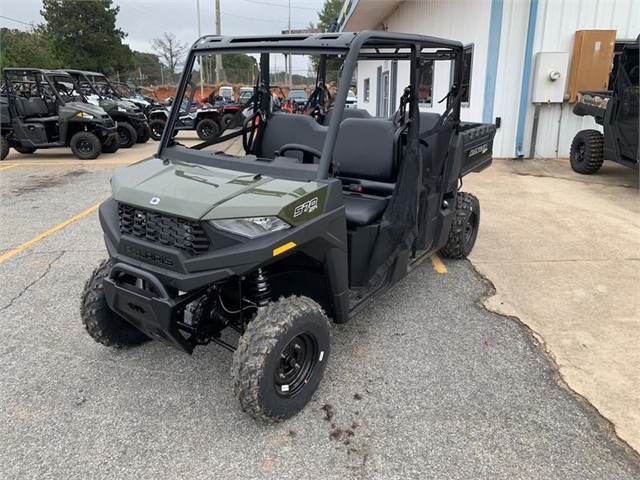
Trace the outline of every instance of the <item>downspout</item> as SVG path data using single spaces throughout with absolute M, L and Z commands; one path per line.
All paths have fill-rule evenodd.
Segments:
M 494 102 L 497 78 L 498 65 L 501 35 L 501 31 L 503 11 L 503 0 L 492 0 L 490 19 L 489 41 L 486 74 L 487 76 L 485 85 L 483 115 L 483 123 L 493 123 Z
M 516 149 L 516 156 L 520 158 L 524 157 L 524 152 L 523 148 L 528 99 L 531 80 L 531 73 L 533 56 L 534 40 L 536 31 L 536 27 L 538 6 L 538 0 L 530 0 L 530 7 L 525 56 L 519 108 L 519 112 L 517 128 Z

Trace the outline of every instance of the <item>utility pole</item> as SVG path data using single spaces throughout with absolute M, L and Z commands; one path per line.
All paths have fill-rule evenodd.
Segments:
M 203 61 L 203 57 L 200 55 L 198 58 L 200 69 L 200 85 L 201 101 L 204 101 L 204 74 Z M 196 0 L 197 12 L 198 37 L 199 39 L 201 36 L 201 29 L 200 6 L 200 0 Z
M 160 64 L 161 83 L 161 85 L 164 85 L 164 81 L 163 68 L 162 64 Z
M 288 63 L 286 70 L 288 70 L 288 82 L 287 82 L 291 90 L 292 86 L 293 88 L 292 79 L 292 54 L 289 54 L 287 60 L 287 65 Z M 289 0 L 288 3 L 288 33 L 291 34 L 291 0 Z
M 222 57 L 219 53 L 215 57 L 215 61 L 216 83 L 219 84 L 222 79 L 222 71 L 223 67 L 222 62 Z M 220 0 L 215 0 L 216 26 L 216 35 L 221 36 L 220 4 Z

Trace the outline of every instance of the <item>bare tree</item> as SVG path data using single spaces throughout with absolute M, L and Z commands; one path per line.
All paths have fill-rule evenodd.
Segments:
M 166 65 L 171 77 L 172 81 L 175 81 L 176 67 L 181 64 L 188 49 L 188 45 L 179 41 L 174 34 L 165 32 L 162 37 L 154 39 L 151 44 L 152 48 L 157 52 L 162 62 Z

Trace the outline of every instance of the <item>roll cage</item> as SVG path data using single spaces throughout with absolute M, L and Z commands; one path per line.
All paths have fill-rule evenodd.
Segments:
M 255 131 L 264 128 L 270 117 L 269 91 L 270 53 L 290 54 L 319 55 L 320 63 L 316 88 L 310 97 L 316 96 L 321 108 L 323 95 L 318 95 L 318 89 L 324 88 L 327 57 L 337 56 L 343 59 L 342 78 L 352 78 L 358 60 L 404 60 L 410 62 L 410 86 L 415 91 L 419 82 L 419 62 L 423 60 L 450 60 L 453 64 L 453 81 L 451 89 L 445 98 L 448 115 L 457 132 L 460 119 L 460 103 L 459 86 L 462 80 L 463 46 L 460 42 L 429 36 L 373 31 L 364 31 L 357 33 L 332 33 L 313 35 L 290 35 L 255 37 L 204 36 L 196 41 L 190 51 L 174 98 L 185 98 L 187 87 L 191 86 L 191 99 L 194 91 L 191 75 L 197 56 L 230 53 L 245 53 L 260 54 L 260 76 L 254 89 L 254 96 L 245 104 L 245 108 L 253 108 L 253 115 L 243 124 L 242 135 L 246 135 L 249 128 L 252 140 Z M 230 162 L 228 157 L 222 156 L 218 153 L 192 152 L 188 155 L 172 151 L 176 145 L 170 135 L 165 134 L 160 143 L 157 156 L 161 158 L 173 158 L 194 163 L 204 163 L 223 168 L 260 173 L 268 175 L 320 180 L 328 178 L 335 146 L 351 82 L 341 81 L 333 105 L 333 112 L 318 165 L 303 164 L 296 168 L 270 165 L 266 162 L 259 165 L 252 165 L 248 162 Z M 171 132 L 179 117 L 179 109 L 172 109 L 169 116 L 167 132 Z M 193 148 L 197 150 L 237 135 L 231 134 Z M 409 111 L 409 118 L 414 118 L 413 111 Z M 407 129 L 415 128 L 408 121 Z M 412 101 L 408 108 L 416 108 Z M 261 122 L 250 121 L 259 117 Z
M 98 72 L 94 72 L 78 70 L 65 69 L 63 71 L 73 76 L 78 76 L 78 78 L 82 78 L 87 84 L 88 88 L 101 99 L 105 99 L 110 95 L 114 96 L 120 100 L 121 95 L 104 74 Z M 104 87 L 101 91 L 98 87 L 98 82 L 96 78 L 102 79 L 101 83 Z
M 29 92 L 35 91 L 37 95 L 49 94 L 44 91 L 43 85 L 46 85 L 51 91 L 59 105 L 63 106 L 67 103 L 63 98 L 56 85 L 51 79 L 51 77 L 65 77 L 65 80 L 72 84 L 77 96 L 81 96 L 81 101 L 86 103 L 86 99 L 74 78 L 66 72 L 61 70 L 49 70 L 29 68 L 25 69 L 15 68 L 5 68 L 3 72 L 4 87 L 8 93 L 16 94 L 18 90 L 24 93 L 26 89 L 23 87 L 29 86 Z M 22 76 L 22 79 L 12 78 Z M 27 80 L 28 76 L 33 79 Z

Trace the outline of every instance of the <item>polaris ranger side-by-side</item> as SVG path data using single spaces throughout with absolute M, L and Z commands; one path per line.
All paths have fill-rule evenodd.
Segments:
M 583 174 L 592 174 L 598 172 L 606 159 L 637 170 L 640 163 L 638 146 L 639 142 L 639 106 L 640 102 L 639 79 L 639 54 L 640 36 L 635 42 L 625 45 L 620 56 L 611 91 L 587 91 L 579 93 L 578 101 L 574 107 L 574 114 L 581 116 L 592 116 L 597 124 L 603 126 L 604 134 L 594 129 L 580 131 L 574 138 L 571 147 L 570 160 L 573 171 Z
M 72 76 L 90 101 L 103 108 L 117 124 L 120 148 L 130 148 L 137 143 L 146 143 L 150 138 L 150 131 L 145 114 L 132 102 L 121 98 L 119 91 L 111 84 L 107 77 L 100 73 L 77 70 L 64 70 Z
M 134 346 L 152 338 L 189 354 L 199 345 L 215 343 L 233 352 L 233 387 L 242 408 L 253 417 L 267 421 L 284 420 L 302 409 L 316 390 L 331 356 L 330 321 L 344 324 L 436 251 L 450 258 L 463 258 L 471 251 L 479 231 L 480 207 L 476 196 L 459 191 L 461 177 L 490 166 L 495 126 L 460 122 L 463 44 L 455 41 L 409 34 L 366 31 L 355 33 L 261 37 L 202 37 L 191 48 L 175 98 L 183 98 L 192 81 L 191 73 L 200 55 L 251 54 L 261 59 L 253 96 L 244 106 L 251 111 L 240 129 L 188 148 L 171 137 L 181 112 L 172 110 L 156 156 L 122 170 L 112 177 L 112 196 L 98 209 L 109 258 L 100 265 L 86 284 L 81 306 L 82 320 L 90 336 L 108 346 Z M 269 82 L 271 55 L 319 55 L 317 106 L 306 116 L 273 111 Z M 387 117 L 375 118 L 362 109 L 344 109 L 356 61 L 398 61 L 410 80 Z M 453 64 L 453 79 L 442 114 L 418 110 L 419 65 L 426 60 Z M 324 100 L 326 59 L 342 62 L 342 78 L 329 109 Z M 225 154 L 217 144 L 240 137 L 245 151 L 240 155 Z
M 72 77 L 62 72 L 28 68 L 24 69 L 8 68 L 3 70 L 3 92 L 0 100 L 1 154 L 0 158 L 4 160 L 12 147 L 20 153 L 29 154 L 41 149 L 69 146 L 76 157 L 84 160 L 97 158 L 102 152 L 109 153 L 114 151 L 118 148 L 116 125 L 102 108 L 89 104 L 79 91 Z

